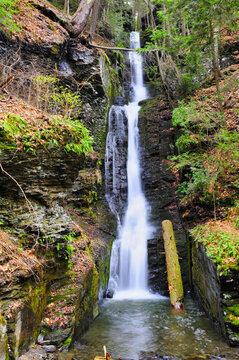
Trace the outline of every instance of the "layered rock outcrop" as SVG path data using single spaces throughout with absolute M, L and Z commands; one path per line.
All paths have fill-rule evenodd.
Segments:
M 8 257 L 6 251 L 0 255 L 0 325 L 1 329 L 0 344 L 0 359 L 17 359 L 22 356 L 28 359 L 41 356 L 45 352 L 47 358 L 55 358 L 54 351 L 68 348 L 74 338 L 82 333 L 98 314 L 98 302 L 107 286 L 111 245 L 115 230 L 115 219 L 110 213 L 103 194 L 102 157 L 100 151 L 104 145 L 106 126 L 105 111 L 107 107 L 107 85 L 102 78 L 101 67 L 106 73 L 107 67 L 98 53 L 87 48 L 82 43 L 83 39 L 71 40 L 63 27 L 37 9 L 30 7 L 26 17 L 22 32 L 9 36 L 2 31 L 0 46 L 0 66 L 5 78 L 13 74 L 17 76 L 9 84 L 7 89 L 9 94 L 1 98 L 0 111 L 3 119 L 7 105 L 9 113 L 14 111 L 14 115 L 33 117 L 37 123 L 38 112 L 42 120 L 50 114 L 42 112 L 40 99 L 33 81 L 41 76 L 56 78 L 60 86 L 75 91 L 81 89 L 81 107 L 78 113 L 78 119 L 90 128 L 95 140 L 94 148 L 98 151 L 87 157 L 70 152 L 66 153 L 61 146 L 47 145 L 26 152 L 12 144 L 6 143 L 3 131 L 0 135 L 1 150 L 0 161 L 3 171 L 0 172 L 0 195 L 1 199 L 0 218 L 2 230 L 0 234 L 2 242 L 7 239 L 13 245 Z M 35 342 L 39 343 L 31 355 L 22 355 Z M 33 258 L 37 265 L 33 265 L 29 262 L 21 263 L 28 257 Z M 22 22 L 23 12 L 15 16 Z M 19 251 L 26 256 L 19 259 Z M 10 66 L 10 59 L 14 62 L 14 67 Z M 21 53 L 16 51 L 21 47 Z
M 168 294 L 167 277 L 161 225 L 162 221 L 167 219 L 172 221 L 174 228 L 177 247 L 181 264 L 183 280 L 186 292 L 189 288 L 188 246 L 187 245 L 186 236 L 180 216 L 177 204 L 177 199 L 175 194 L 177 179 L 169 167 L 168 157 L 173 154 L 173 149 L 174 133 L 171 122 L 171 112 L 165 97 L 162 95 L 142 102 L 142 106 L 139 115 L 139 128 L 141 152 L 142 181 L 144 190 L 149 206 L 149 221 L 154 226 L 155 232 L 155 238 L 148 241 L 149 266 L 149 282 L 150 286 L 154 291 L 158 291 L 164 295 Z
M 239 346 L 239 324 L 238 320 L 239 308 L 239 274 L 237 268 L 228 270 L 227 275 L 220 274 L 215 263 L 207 256 L 203 245 L 199 243 L 200 244 L 193 244 L 192 251 L 192 278 L 195 292 L 199 299 L 204 309 L 213 322 L 219 333 L 220 333 L 226 338 L 230 345 L 235 346 Z

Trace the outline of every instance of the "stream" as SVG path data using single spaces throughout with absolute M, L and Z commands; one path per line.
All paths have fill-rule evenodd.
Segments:
M 225 342 L 216 332 L 211 323 L 192 300 L 185 300 L 185 310 L 181 312 L 174 312 L 171 308 L 169 298 L 159 297 L 154 299 L 134 300 L 105 300 L 100 308 L 100 315 L 94 322 L 92 326 L 80 340 L 75 342 L 73 347 L 69 353 L 65 354 L 61 354 L 59 360 L 69 360 L 71 357 L 76 360 L 93 360 L 95 356 L 103 356 L 103 345 L 105 345 L 113 359 L 117 359 L 121 356 L 124 359 L 146 359 L 144 352 L 152 352 L 163 355 L 171 356 L 178 359 L 203 359 L 199 357 L 210 353 L 212 359 L 227 359 L 234 360 L 239 359 L 238 349 L 230 348 Z

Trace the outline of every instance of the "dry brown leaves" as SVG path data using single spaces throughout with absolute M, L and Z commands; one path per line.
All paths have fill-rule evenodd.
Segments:
M 6 233 L 0 230 L 0 271 L 1 285 L 4 285 L 10 282 L 15 281 L 20 277 L 25 276 L 27 277 L 33 275 L 37 276 L 43 265 L 43 262 L 34 255 L 31 250 L 23 250 L 18 247 L 15 239 L 10 236 Z
M 220 82 L 220 87 L 221 93 L 223 97 L 223 114 L 225 118 L 228 130 L 235 131 L 239 131 L 239 64 L 235 64 L 230 66 L 222 71 L 222 78 Z M 195 94 L 194 99 L 198 101 L 198 109 L 202 108 L 210 115 L 211 110 L 218 111 L 218 104 L 216 90 L 216 85 L 198 90 Z
M 13 39 L 19 39 L 30 44 L 35 43 L 39 45 L 45 43 L 45 44 L 55 42 L 53 43 L 57 43 L 64 42 L 65 38 L 69 36 L 66 30 L 61 26 L 57 23 L 51 20 L 45 16 L 41 14 L 41 12 L 32 6 L 29 1 L 23 0 L 19 2 L 18 7 L 20 11 L 13 15 L 13 19 L 18 25 L 22 31 L 16 32 L 12 35 Z
M 29 105 L 25 102 L 13 96 L 9 97 L 8 95 L 4 95 L 0 100 L 0 120 L 4 121 L 6 117 L 7 114 L 9 114 L 22 117 L 29 125 L 33 127 L 37 127 L 39 122 L 45 119 L 49 118 L 49 114 L 46 113 L 34 107 Z

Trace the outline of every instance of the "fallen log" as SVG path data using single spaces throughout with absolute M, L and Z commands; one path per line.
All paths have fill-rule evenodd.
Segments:
M 171 303 L 173 308 L 177 310 L 183 309 L 183 296 L 184 298 L 183 290 L 183 286 L 179 261 L 178 256 L 175 239 L 173 228 L 171 221 L 165 219 L 162 223 L 162 228 L 163 234 L 164 244 L 166 259 L 167 271 L 168 285 Z

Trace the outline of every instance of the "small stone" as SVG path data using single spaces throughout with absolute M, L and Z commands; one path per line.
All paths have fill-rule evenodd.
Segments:
M 56 350 L 56 346 L 54 345 L 44 345 L 43 347 L 46 352 L 55 352 Z
M 41 344 L 44 340 L 44 338 L 42 334 L 39 334 L 37 341 L 38 344 Z

